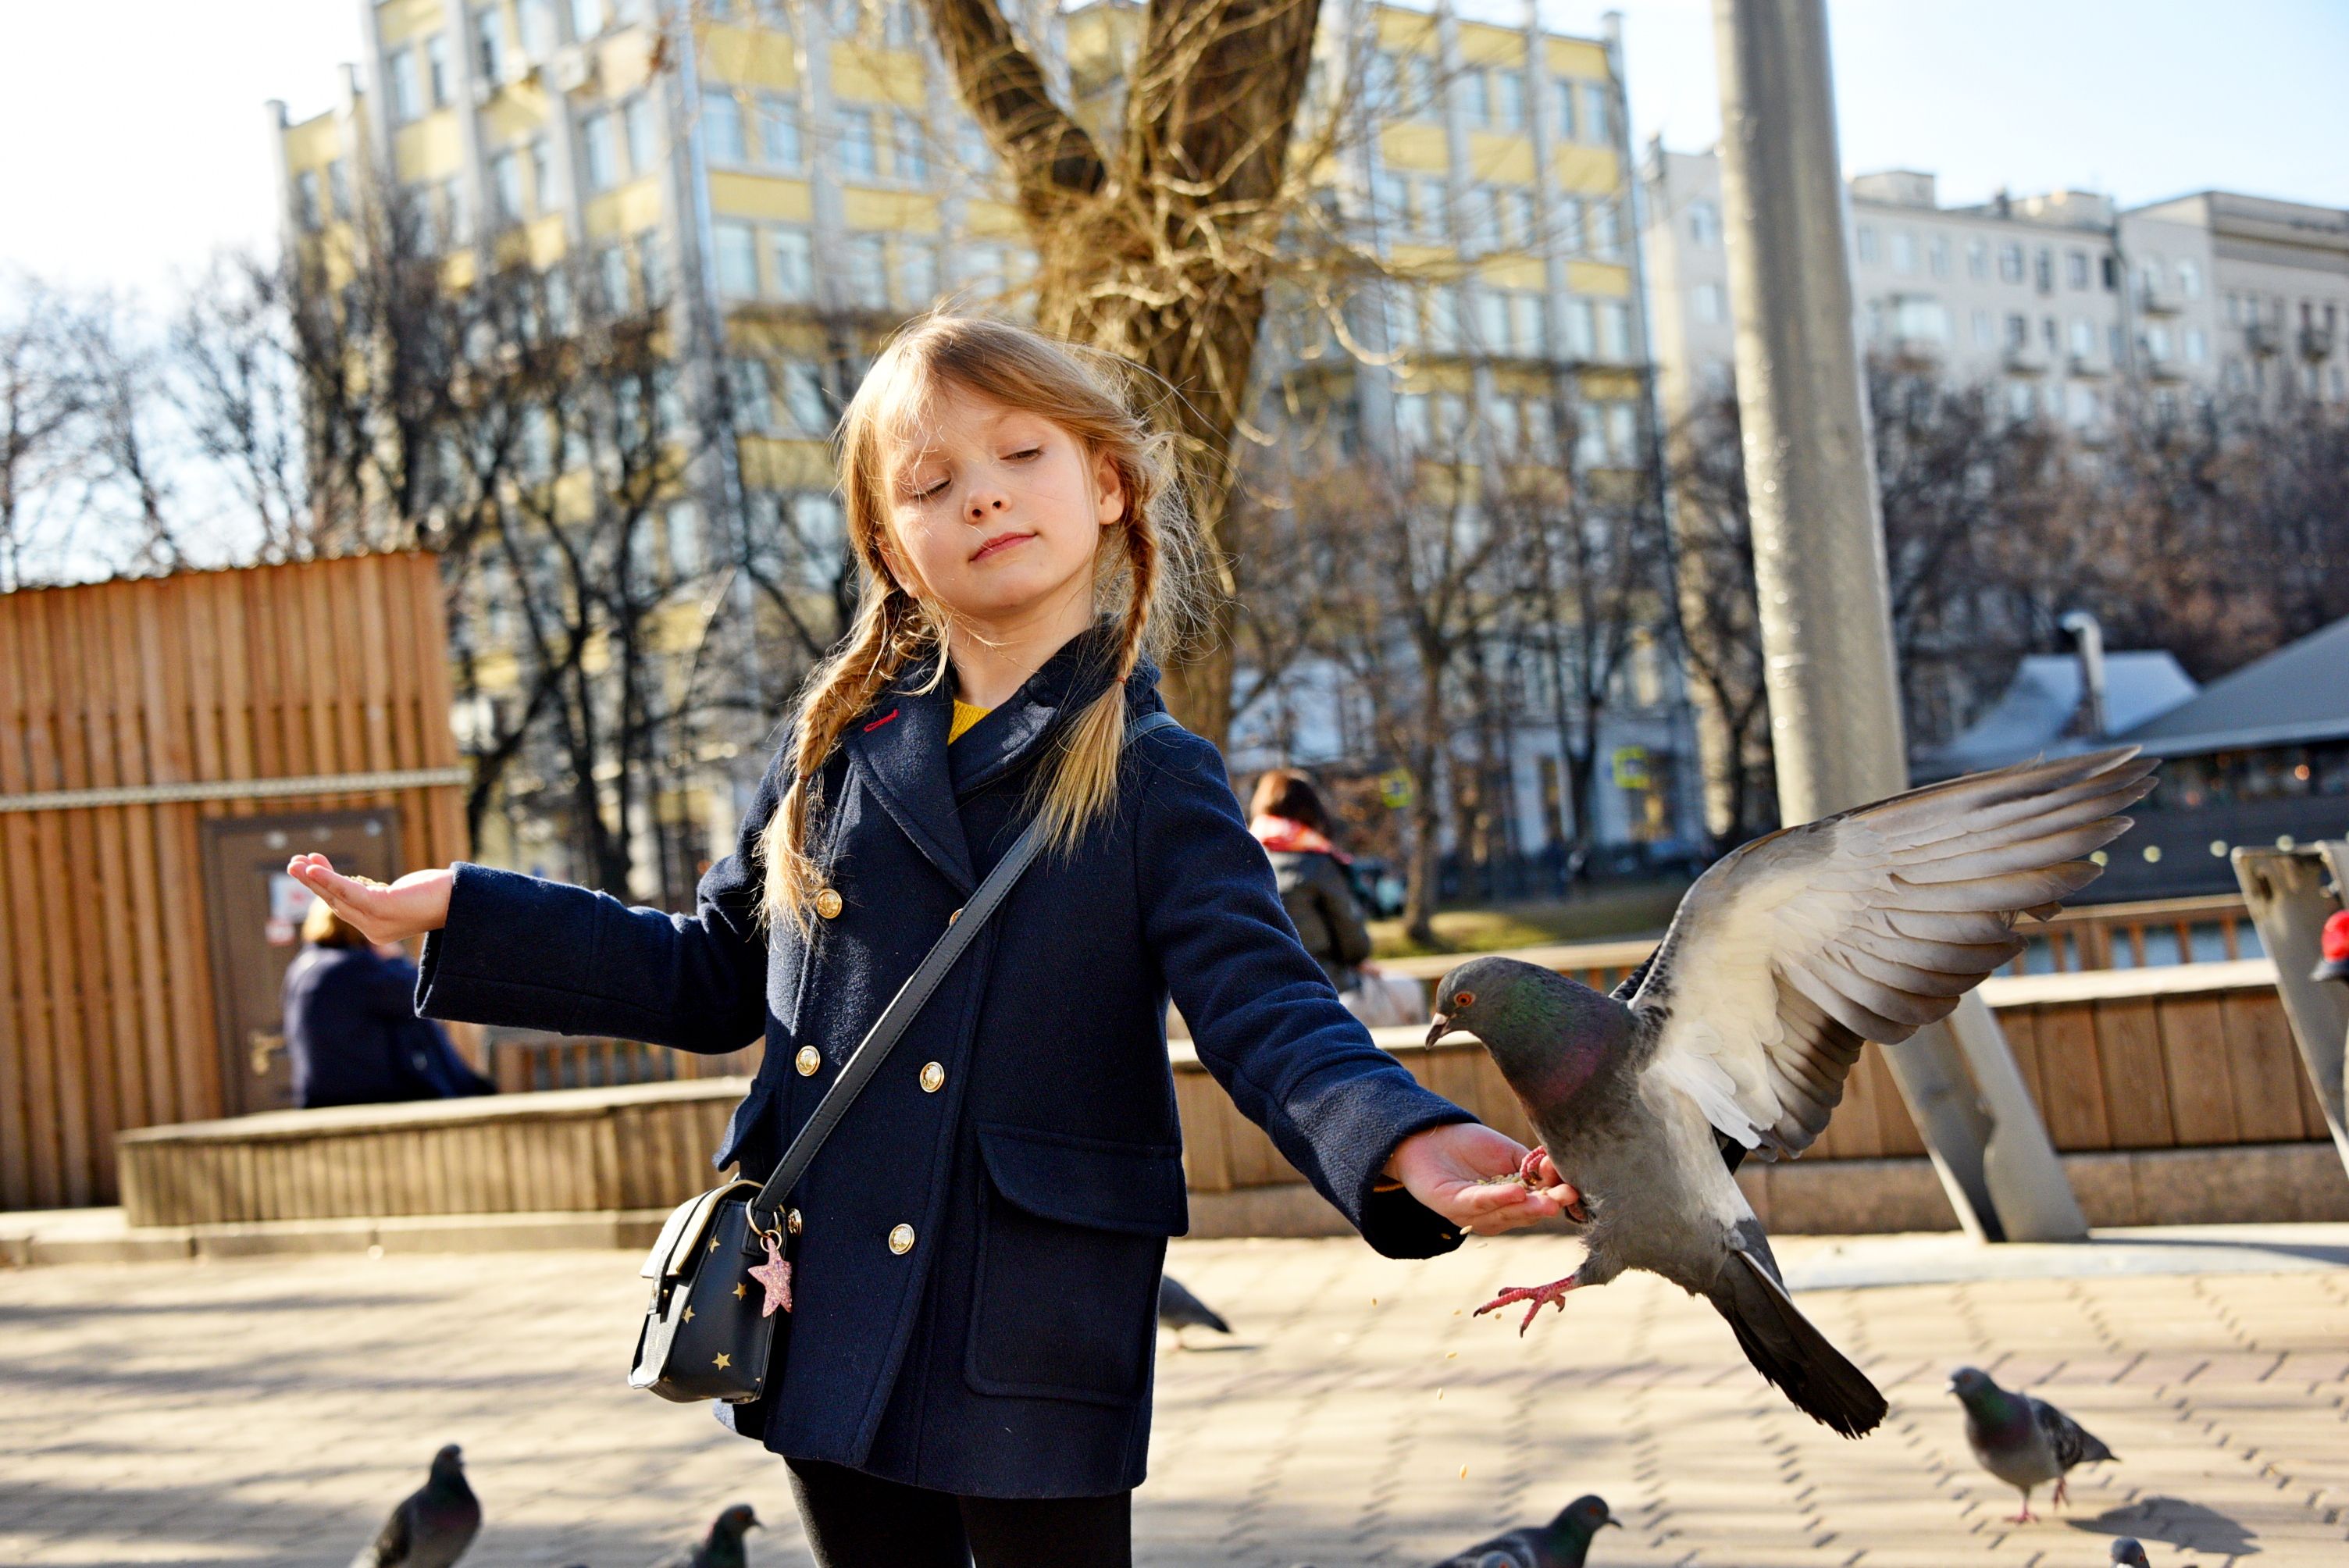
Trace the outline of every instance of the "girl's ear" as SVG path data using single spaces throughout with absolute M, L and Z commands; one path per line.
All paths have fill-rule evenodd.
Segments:
M 1103 528 L 1112 525 L 1125 519 L 1127 505 L 1124 484 L 1120 471 L 1108 453 L 1101 453 L 1095 457 L 1095 485 L 1097 521 Z

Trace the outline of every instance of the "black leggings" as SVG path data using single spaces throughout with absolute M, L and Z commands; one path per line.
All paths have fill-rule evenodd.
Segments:
M 894 1482 L 827 1462 L 787 1459 L 794 1496 L 818 1568 L 1131 1568 L 1131 1491 L 1084 1498 L 1012 1500 L 963 1497 Z

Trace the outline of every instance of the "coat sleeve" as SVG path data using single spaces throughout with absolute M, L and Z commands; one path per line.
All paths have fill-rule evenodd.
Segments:
M 414 1008 L 424 1016 L 579 1035 L 623 1037 L 711 1055 L 735 1051 L 759 1039 L 764 1029 L 767 934 L 761 922 L 762 865 L 756 844 L 779 801 L 785 751 L 771 766 L 742 823 L 734 852 L 705 873 L 690 916 L 626 905 L 599 892 L 460 861 L 445 926 L 425 939 Z
M 1469 1112 L 1420 1087 L 1342 1006 L 1320 968 L 1302 946 L 1279 899 L 1270 864 L 1246 826 L 1213 744 L 1185 732 L 1160 731 L 1136 743 L 1145 772 L 1138 811 L 1137 875 L 1145 934 L 1203 1064 L 1295 1167 L 1384 1255 L 1429 1257 L 1459 1246 L 1458 1229 L 1402 1191 L 1376 1191 L 1382 1167 L 1402 1139 L 1433 1126 L 1475 1119 Z

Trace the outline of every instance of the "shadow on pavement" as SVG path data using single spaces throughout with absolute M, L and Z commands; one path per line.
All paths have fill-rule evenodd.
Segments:
M 2170 1496 L 2153 1496 L 2109 1511 L 2093 1519 L 2070 1521 L 2073 1529 L 2112 1536 L 2133 1536 L 2200 1553 L 2233 1557 L 2259 1554 L 2261 1548 L 2254 1543 L 2255 1532 L 2232 1519 L 2208 1507 Z

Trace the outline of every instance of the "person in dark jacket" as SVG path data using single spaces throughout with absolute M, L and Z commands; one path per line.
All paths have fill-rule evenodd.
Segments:
M 1510 1182 L 1525 1150 L 1416 1083 L 1349 1015 L 1297 936 L 1211 743 L 1172 726 L 1124 739 L 1135 718 L 1164 711 L 1146 648 L 1182 619 L 1195 557 L 1166 454 L 1114 363 L 1008 323 L 935 315 L 907 325 L 873 365 L 843 422 L 843 490 L 864 592 L 855 626 L 812 677 L 728 857 L 705 876 L 693 914 L 631 909 L 605 895 L 472 865 L 410 873 L 387 890 L 354 883 L 312 855 L 289 869 L 380 937 L 427 930 L 419 1004 L 428 1013 L 728 1053 L 763 1037 L 764 1059 L 715 1158 L 765 1177 L 876 1016 L 1023 828 L 1040 820 L 1050 844 L 943 979 L 791 1196 L 793 1308 L 765 1395 L 719 1418 L 785 1458 L 816 1560 L 826 1568 L 1130 1563 L 1130 1492 L 1145 1473 L 1156 1294 L 1167 1239 L 1188 1226 L 1179 1127 L 1164 1028 L 1171 992 L 1206 1068 L 1305 1177 L 1383 1254 L 1416 1258 L 1559 1212 L 1570 1191 Z
M 1259 778 L 1251 798 L 1249 831 L 1265 849 L 1273 866 L 1279 895 L 1301 942 L 1340 994 L 1354 989 L 1371 950 L 1371 939 L 1358 905 L 1343 856 L 1334 844 L 1330 816 L 1309 776 L 1294 769 L 1272 769 Z
M 288 967 L 282 990 L 284 1027 L 297 1108 L 455 1098 L 492 1093 L 494 1087 L 464 1062 L 438 1024 L 418 1016 L 412 1001 L 419 971 L 396 951 L 379 954 L 361 932 L 322 900 L 314 903 L 304 920 L 302 950 Z

